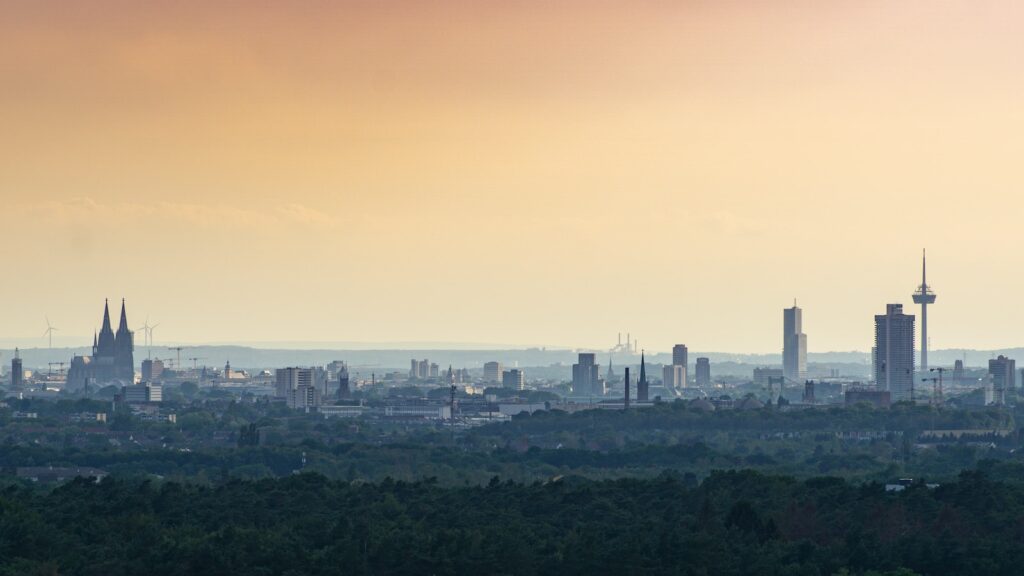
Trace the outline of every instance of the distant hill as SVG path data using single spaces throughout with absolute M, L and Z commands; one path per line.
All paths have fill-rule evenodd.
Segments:
M 185 347 L 181 354 L 183 365 L 192 366 L 191 357 L 201 358 L 199 365 L 222 367 L 229 360 L 234 368 L 254 370 L 291 366 L 323 365 L 335 360 L 343 360 L 362 372 L 375 371 L 379 374 L 392 371 L 408 371 L 410 359 L 427 359 L 445 369 L 449 364 L 458 368 L 481 368 L 486 361 L 500 361 L 506 366 L 535 367 L 565 366 L 566 374 L 577 359 L 577 351 L 564 349 L 525 348 L 511 349 L 343 349 L 339 348 L 307 349 L 265 348 L 225 345 L 199 345 Z M 691 368 L 699 356 L 709 357 L 715 373 L 721 375 L 749 375 L 754 366 L 781 366 L 781 354 L 741 354 L 690 350 L 689 361 Z M 966 358 L 966 366 L 985 367 L 989 359 L 1001 354 L 1020 360 L 1024 369 L 1024 347 L 999 350 L 970 350 L 958 349 L 931 351 L 931 363 L 936 366 L 952 366 L 955 360 Z M 58 369 L 57 363 L 65 362 L 65 369 L 73 356 L 89 354 L 92 349 L 85 347 L 71 348 L 31 348 L 19 350 L 26 369 L 45 371 L 54 362 L 53 370 Z M 844 374 L 866 374 L 871 361 L 869 352 L 840 352 L 808 353 L 808 364 L 838 368 Z M 606 351 L 596 351 L 599 363 L 606 366 L 610 358 L 616 367 L 638 366 L 640 355 L 618 354 L 610 357 Z M 137 366 L 150 354 L 155 358 L 176 359 L 176 352 L 165 347 L 154 347 L 151 351 L 140 345 L 134 353 Z M 669 353 L 647 354 L 647 361 L 654 366 L 672 361 Z M 0 363 L 7 372 L 13 349 L 0 350 Z

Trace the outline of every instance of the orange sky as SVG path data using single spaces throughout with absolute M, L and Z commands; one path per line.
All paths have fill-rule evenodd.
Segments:
M 696 350 L 775 351 L 781 347 L 781 308 L 800 299 L 811 351 L 870 349 L 871 317 L 889 302 L 911 303 L 922 246 L 928 246 L 938 302 L 930 317 L 933 348 L 1020 346 L 1024 309 L 994 307 L 1024 289 L 1019 257 L 1024 180 L 1024 5 L 1008 2 L 405 1 L 183 2 L 0 0 L 0 194 L 3 200 L 4 339 L 25 337 L 25 346 L 40 345 L 47 313 L 71 344 L 92 333 L 103 297 L 128 297 L 133 318 L 161 320 L 160 339 L 180 341 L 439 341 L 604 346 L 627 329 L 655 350 L 683 341 Z

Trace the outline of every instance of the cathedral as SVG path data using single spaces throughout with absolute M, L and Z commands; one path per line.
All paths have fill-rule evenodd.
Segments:
M 133 384 L 135 375 L 133 353 L 134 349 L 133 334 L 128 328 L 125 304 L 122 300 L 122 305 L 119 326 L 116 333 L 112 329 L 109 310 L 109 303 L 105 304 L 104 314 L 102 327 L 98 334 L 94 334 L 94 341 L 91 356 L 75 356 L 72 360 L 67 377 L 66 389 L 74 391 L 94 386 L 102 386 L 117 382 L 127 385 Z

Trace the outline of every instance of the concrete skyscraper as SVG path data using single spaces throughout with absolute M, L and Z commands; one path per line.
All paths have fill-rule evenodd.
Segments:
M 497 383 L 502 382 L 503 367 L 501 362 L 491 361 L 485 363 L 483 367 L 483 378 L 486 383 Z
M 682 344 L 675 344 L 672 350 L 672 361 L 671 366 L 666 366 L 663 370 L 663 382 L 665 387 L 678 395 L 680 390 L 686 387 L 688 378 L 688 373 L 687 369 L 688 361 L 688 350 L 686 345 Z
M 921 335 L 921 372 L 928 372 L 929 369 L 927 351 L 928 353 L 928 332 L 927 313 L 928 305 L 934 303 L 936 299 L 936 295 L 927 284 L 926 279 L 926 254 L 923 250 L 922 255 L 922 282 L 913 296 L 913 303 L 921 305 L 922 330 Z
M 314 371 L 309 368 L 288 367 L 276 369 L 275 374 L 275 393 L 278 398 L 289 398 L 292 393 L 301 387 L 308 388 L 315 388 L 314 383 Z
M 680 365 L 673 364 L 671 365 L 664 365 L 663 370 L 663 385 L 667 391 L 677 396 L 681 394 L 681 390 L 686 386 L 686 369 Z
M 889 391 L 892 401 L 913 400 L 914 366 L 914 330 L 915 316 L 903 314 L 902 304 L 888 304 L 885 315 L 875 315 L 875 340 L 873 364 L 875 382 L 879 389 Z
M 807 343 L 806 336 L 802 331 L 802 310 L 794 304 L 792 308 L 784 309 L 783 365 L 783 375 L 786 380 L 799 383 L 806 379 L 806 363 Z
M 1011 392 L 1015 390 L 1016 384 L 1016 375 L 1015 360 L 1002 355 L 988 361 L 988 373 L 991 377 L 995 393 L 997 397 L 997 403 L 1002 404 L 1006 403 L 1007 392 Z
M 24 383 L 24 371 L 22 359 L 20 357 L 20 352 L 16 347 L 14 357 L 11 362 L 11 372 L 10 376 L 11 380 L 11 389 L 20 389 Z
M 516 368 L 505 371 L 502 372 L 502 385 L 504 388 L 516 390 L 525 390 L 525 378 L 523 370 Z
M 681 366 L 685 369 L 688 363 L 688 350 L 686 345 L 682 344 L 676 344 L 672 350 L 672 365 Z
M 572 388 L 574 393 L 578 395 L 586 395 L 590 394 L 599 395 L 604 395 L 603 384 L 600 378 L 600 365 L 596 363 L 596 358 L 594 353 L 578 353 L 578 362 L 572 366 Z
M 709 358 L 703 357 L 696 358 L 695 379 L 696 386 L 703 388 L 711 385 L 711 370 Z

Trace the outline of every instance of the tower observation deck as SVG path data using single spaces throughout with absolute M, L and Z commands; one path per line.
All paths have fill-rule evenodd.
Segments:
M 926 277 L 926 252 L 922 252 L 922 283 L 912 295 L 913 303 L 921 305 L 921 372 L 928 372 L 928 318 L 927 313 L 928 305 L 934 303 L 936 299 L 936 295 L 927 284 Z

